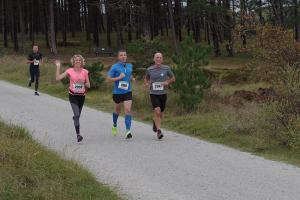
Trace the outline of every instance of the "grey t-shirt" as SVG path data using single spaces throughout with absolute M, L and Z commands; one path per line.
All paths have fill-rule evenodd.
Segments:
M 150 94 L 162 95 L 167 93 L 166 88 L 162 84 L 162 83 L 170 78 L 172 78 L 174 75 L 169 66 L 165 65 L 161 65 L 158 67 L 154 65 L 147 68 L 146 73 L 146 77 L 149 81 L 150 79 Z

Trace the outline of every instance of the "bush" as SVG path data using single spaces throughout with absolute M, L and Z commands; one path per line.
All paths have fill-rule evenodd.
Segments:
M 265 105 L 265 110 L 268 115 L 266 122 L 267 124 L 266 128 L 267 128 L 269 132 L 273 132 L 275 137 L 280 141 L 282 145 L 286 146 L 291 149 L 296 150 L 300 150 L 300 134 L 299 127 L 300 119 L 298 109 L 298 105 L 295 104 L 293 100 L 289 100 L 286 98 L 273 102 L 268 103 L 270 104 Z
M 267 126 L 269 131 L 273 132 L 282 144 L 292 149 L 300 149 L 300 133 L 299 129 L 300 115 L 299 109 L 300 103 L 300 54 L 300 49 L 299 44 L 295 42 L 291 34 L 287 31 L 279 27 L 266 26 L 262 28 L 258 29 L 258 36 L 256 48 L 254 49 L 255 55 L 252 64 L 249 66 L 252 72 L 252 76 L 270 83 L 277 93 L 277 97 L 265 105 L 265 109 L 268 114 Z
M 155 39 L 151 40 L 148 38 L 143 38 L 141 39 L 132 41 L 132 42 L 128 44 L 127 49 L 129 51 L 127 52 L 131 54 L 134 60 L 133 64 L 134 70 L 135 75 L 139 78 L 143 77 L 146 69 L 153 64 L 153 57 L 156 52 L 163 52 L 161 53 L 167 52 L 168 47 L 167 46 L 165 42 L 160 38 L 153 38 Z
M 258 32 L 255 47 L 253 48 L 254 58 L 248 67 L 251 69 L 253 77 L 270 83 L 276 86 L 278 82 L 282 83 L 285 82 L 286 77 L 285 75 L 287 71 L 289 71 L 294 64 L 300 61 L 300 45 L 294 41 L 292 34 L 289 33 L 288 30 L 285 30 L 280 27 L 274 27 L 269 25 L 264 27 L 259 27 L 257 31 Z
M 176 76 L 176 81 L 173 85 L 176 92 L 179 96 L 179 99 L 186 111 L 192 111 L 201 101 L 203 97 L 204 89 L 209 88 L 210 84 L 209 80 L 205 75 L 201 67 L 208 64 L 207 58 L 211 51 L 210 47 L 201 46 L 195 43 L 191 37 L 187 37 L 180 45 L 180 49 L 181 51 L 179 55 L 174 55 L 172 58 L 176 65 L 174 72 Z
M 102 74 L 102 69 L 103 71 L 104 65 L 100 62 L 95 62 L 97 63 L 93 63 L 90 65 L 86 65 L 85 68 L 86 69 L 89 71 L 89 77 L 91 86 L 90 90 L 97 89 L 99 88 L 102 83 L 103 83 L 105 79 Z M 65 79 L 63 79 L 62 82 L 64 85 L 68 85 L 69 83 L 69 79 L 67 78 Z M 67 64 L 68 67 L 73 67 L 69 64 Z

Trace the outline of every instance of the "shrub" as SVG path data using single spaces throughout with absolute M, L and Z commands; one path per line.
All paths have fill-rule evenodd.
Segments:
M 201 66 L 207 65 L 208 63 L 207 57 L 211 51 L 210 47 L 201 46 L 195 43 L 191 37 L 187 37 L 180 45 L 181 50 L 179 55 L 174 55 L 172 58 L 176 65 L 174 71 L 176 78 L 176 82 L 173 84 L 175 92 L 179 94 L 179 99 L 186 111 L 192 111 L 201 101 L 203 97 L 204 89 L 209 88 L 210 84 L 209 80 L 205 75 Z
M 299 129 L 300 115 L 299 109 L 300 101 L 300 90 L 299 92 L 300 84 L 300 49 L 299 44 L 295 42 L 292 36 L 288 31 L 278 27 L 267 26 L 258 29 L 258 37 L 256 47 L 254 50 L 255 55 L 252 64 L 249 66 L 252 72 L 252 76 L 270 83 L 277 93 L 277 97 L 273 101 L 266 104 L 265 108 L 268 115 L 267 126 L 270 131 L 272 131 L 282 144 L 292 149 L 300 149 L 300 133 Z
M 256 44 L 252 50 L 254 54 L 254 58 L 248 67 L 251 69 L 253 77 L 261 80 L 266 81 L 276 86 L 278 83 L 283 83 L 287 77 L 285 75 L 287 71 L 289 71 L 294 64 L 300 61 L 300 47 L 298 43 L 294 41 L 293 37 L 288 31 L 283 29 L 280 27 L 274 27 L 269 25 L 264 27 L 259 27 L 257 31 L 258 32 L 256 42 Z

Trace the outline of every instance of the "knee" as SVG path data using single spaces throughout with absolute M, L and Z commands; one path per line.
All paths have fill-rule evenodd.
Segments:
M 162 115 L 160 108 L 155 108 L 154 113 L 155 111 L 155 115 L 158 117 L 161 117 L 161 113 Z
M 125 114 L 131 114 L 131 109 L 127 108 L 125 108 Z

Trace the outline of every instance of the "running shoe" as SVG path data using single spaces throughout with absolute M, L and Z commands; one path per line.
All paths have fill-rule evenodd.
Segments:
M 30 88 L 32 83 L 31 80 L 29 80 L 28 84 L 28 88 L 29 86 Z
M 157 137 L 159 140 L 163 138 L 164 136 L 161 131 L 162 130 L 157 130 Z
M 37 96 L 39 96 L 39 93 L 36 91 L 34 94 Z
M 112 129 L 112 135 L 115 136 L 117 135 L 117 126 L 113 126 Z
M 80 142 L 84 139 L 83 138 L 80 134 L 77 134 L 77 141 Z
M 129 130 L 127 130 L 126 135 L 126 139 L 131 139 L 132 137 L 131 131 Z

